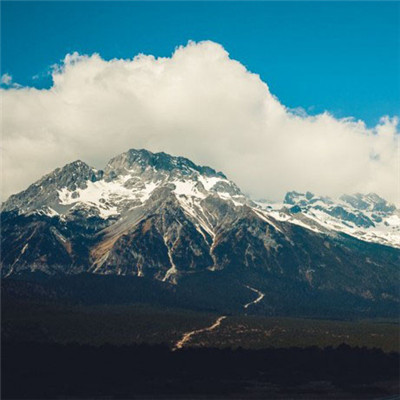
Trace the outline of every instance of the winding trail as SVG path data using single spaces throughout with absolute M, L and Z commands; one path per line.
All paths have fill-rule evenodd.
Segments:
M 249 286 L 245 285 L 247 288 L 258 294 L 258 296 L 255 300 L 244 305 L 243 307 L 246 309 L 250 306 L 259 302 L 264 298 L 265 294 L 258 290 Z
M 195 335 L 208 331 L 212 331 L 220 326 L 222 321 L 228 317 L 226 316 L 220 316 L 211 326 L 204 328 L 192 331 L 185 333 L 181 339 L 177 342 L 173 348 L 173 350 L 177 350 L 183 348 L 187 342 L 189 342 L 191 338 Z

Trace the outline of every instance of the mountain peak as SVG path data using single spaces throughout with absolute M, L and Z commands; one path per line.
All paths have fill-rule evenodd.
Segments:
M 86 182 L 90 181 L 94 182 L 102 178 L 103 172 L 99 171 L 80 160 L 76 160 L 72 162 L 67 164 L 61 168 L 58 168 L 52 172 L 44 176 L 36 185 L 39 183 L 43 185 L 54 183 L 57 188 L 67 187 L 76 190 L 73 188 L 80 187 L 78 188 L 86 187 Z
M 394 205 L 389 203 L 384 199 L 375 193 L 371 193 L 365 194 L 358 193 L 351 195 L 343 195 L 339 199 L 357 209 L 365 211 L 384 212 L 393 212 L 397 209 Z
M 218 177 L 226 179 L 226 176 L 222 173 L 216 171 L 210 167 L 197 165 L 188 159 L 180 156 L 173 156 L 163 152 L 154 153 L 144 149 L 130 149 L 128 151 L 118 155 L 110 160 L 105 169 L 105 176 L 112 178 L 119 175 L 124 175 L 132 171 L 138 173 L 143 172 L 148 168 L 169 173 L 179 171 L 180 174 L 185 175 L 190 175 L 197 172 L 202 175 L 209 177 Z
M 81 160 L 76 160 L 60 168 L 56 168 L 55 170 L 44 176 L 36 182 L 32 184 L 25 190 L 10 197 L 2 206 L 2 211 L 13 211 L 11 210 L 30 211 L 41 208 L 45 205 L 52 205 L 58 201 L 58 191 L 64 188 L 73 192 L 79 189 L 83 189 L 87 188 L 88 182 L 95 182 L 103 178 L 103 171 L 99 171 L 91 167 Z
M 314 203 L 318 201 L 321 201 L 328 204 L 332 204 L 332 200 L 328 197 L 318 196 L 308 191 L 304 193 L 293 191 L 286 193 L 283 203 L 294 206 L 295 205 L 304 206 L 310 203 Z

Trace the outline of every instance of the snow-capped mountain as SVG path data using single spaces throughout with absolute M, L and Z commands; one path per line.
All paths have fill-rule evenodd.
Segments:
M 190 288 L 191 298 L 218 302 L 228 298 L 232 305 L 242 296 L 246 304 L 253 303 L 254 292 L 259 294 L 258 308 L 271 311 L 284 307 L 295 309 L 301 304 L 307 309 L 344 300 L 363 308 L 398 304 L 398 293 L 396 283 L 400 254 L 395 241 L 388 246 L 367 242 L 376 241 L 374 236 L 360 235 L 355 231 L 375 228 L 395 218 L 397 211 L 377 196 L 343 197 L 340 203 L 306 194 L 289 193 L 281 206 L 257 204 L 242 193 L 239 188 L 222 173 L 209 168 L 196 165 L 188 159 L 142 150 L 130 150 L 110 160 L 103 170 L 97 170 L 78 160 L 45 176 L 21 193 L 12 196 L 2 205 L 2 276 L 8 278 L 39 271 L 49 275 L 82 273 L 98 275 L 115 275 L 145 278 L 177 287 Z
M 32 185 L 25 191 L 11 197 L 2 207 L 2 211 L 18 210 L 21 215 L 32 212 L 41 212 L 50 216 L 59 215 L 65 218 L 77 212 L 84 212 L 88 215 L 98 216 L 104 219 L 112 218 L 118 218 L 125 213 L 145 203 L 155 190 L 168 187 L 179 198 L 186 197 L 198 201 L 211 194 L 215 194 L 222 198 L 228 198 L 237 204 L 244 204 L 248 201 L 235 184 L 227 179 L 223 174 L 208 167 L 201 167 L 182 157 L 173 157 L 164 153 L 158 153 L 154 154 L 145 150 L 132 150 L 112 158 L 103 171 L 98 171 L 79 160 L 67 165 L 61 169 L 57 169 Z
M 132 149 L 110 160 L 104 170 L 99 171 L 80 161 L 76 161 L 47 175 L 24 191 L 9 198 L 2 208 L 2 212 L 16 212 L 20 215 L 56 217 L 64 225 L 78 222 L 89 225 L 89 219 L 98 219 L 97 226 L 103 229 L 97 233 L 106 239 L 100 245 L 91 250 L 91 268 L 94 272 L 109 273 L 109 268 L 102 270 L 114 256 L 106 243 L 112 244 L 120 237 L 152 213 L 168 211 L 173 208 L 178 212 L 176 216 L 190 220 L 198 235 L 202 236 L 208 245 L 215 236 L 214 229 L 217 217 L 209 208 L 221 201 L 229 201 L 231 207 L 253 204 L 239 189 L 235 184 L 227 179 L 221 172 L 217 172 L 211 168 L 198 166 L 186 158 L 174 157 L 164 153 L 152 153 L 148 151 Z M 172 221 L 170 226 L 162 226 L 163 240 L 168 249 L 164 265 L 170 265 L 167 270 L 157 274 L 157 278 L 165 280 L 173 279 L 176 269 L 170 250 L 174 238 L 174 233 L 170 233 L 174 226 Z M 193 242 L 187 252 L 199 253 L 201 245 Z M 117 268 L 115 272 L 119 274 L 132 273 L 123 266 Z M 52 231 L 64 243 L 68 242 L 60 232 Z M 162 207 L 165 199 L 172 203 L 164 211 Z M 22 251 L 24 255 L 30 244 L 26 243 Z M 143 273 L 141 267 L 136 272 L 140 277 Z
M 372 242 L 394 247 L 400 247 L 400 211 L 396 207 L 374 193 L 366 194 L 343 195 L 337 199 L 321 196 L 317 196 L 310 192 L 300 193 L 292 191 L 286 194 L 283 203 L 257 203 L 264 209 L 268 211 L 270 215 L 278 219 L 300 225 L 318 231 L 317 224 L 327 229 L 345 233 L 365 241 Z

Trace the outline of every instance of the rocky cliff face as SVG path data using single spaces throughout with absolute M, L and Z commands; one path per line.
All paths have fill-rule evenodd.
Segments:
M 245 290 L 249 286 L 266 294 L 257 306 L 267 310 L 278 306 L 279 302 L 293 302 L 295 298 L 336 303 L 348 298 L 357 299 L 367 308 L 379 304 L 397 305 L 398 299 L 396 284 L 400 254 L 400 250 L 393 246 L 385 246 L 356 238 L 355 230 L 375 228 L 396 215 L 396 210 L 379 197 L 344 196 L 339 203 L 307 193 L 303 195 L 295 192 L 287 194 L 284 205 L 276 206 L 255 203 L 244 195 L 237 186 L 222 174 L 208 167 L 201 167 L 184 158 L 140 150 L 130 150 L 110 160 L 104 171 L 97 171 L 79 160 L 47 175 L 24 191 L 11 197 L 2 207 L 2 276 L 8 278 L 37 271 L 47 274 L 71 274 L 82 273 L 133 276 L 155 280 L 173 286 L 189 285 L 201 297 L 210 296 L 206 288 L 209 283 L 222 282 L 220 296 L 233 296 L 222 290 L 228 281 Z

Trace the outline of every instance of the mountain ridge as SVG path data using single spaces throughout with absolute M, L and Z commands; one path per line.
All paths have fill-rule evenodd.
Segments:
M 277 212 L 287 209 L 294 216 L 292 222 L 301 224 L 301 221 L 296 221 L 296 215 L 301 215 L 309 219 L 310 229 L 313 223 L 317 223 L 322 227 L 351 235 L 361 240 L 378 243 L 395 247 L 400 247 L 400 211 L 394 205 L 389 203 L 384 199 L 374 193 L 370 193 L 365 195 L 358 193 L 351 195 L 343 195 L 336 199 L 325 196 L 317 196 L 310 192 L 304 193 L 294 191 L 286 193 L 283 203 L 277 204 L 259 203 L 261 207 L 270 211 L 279 219 Z

